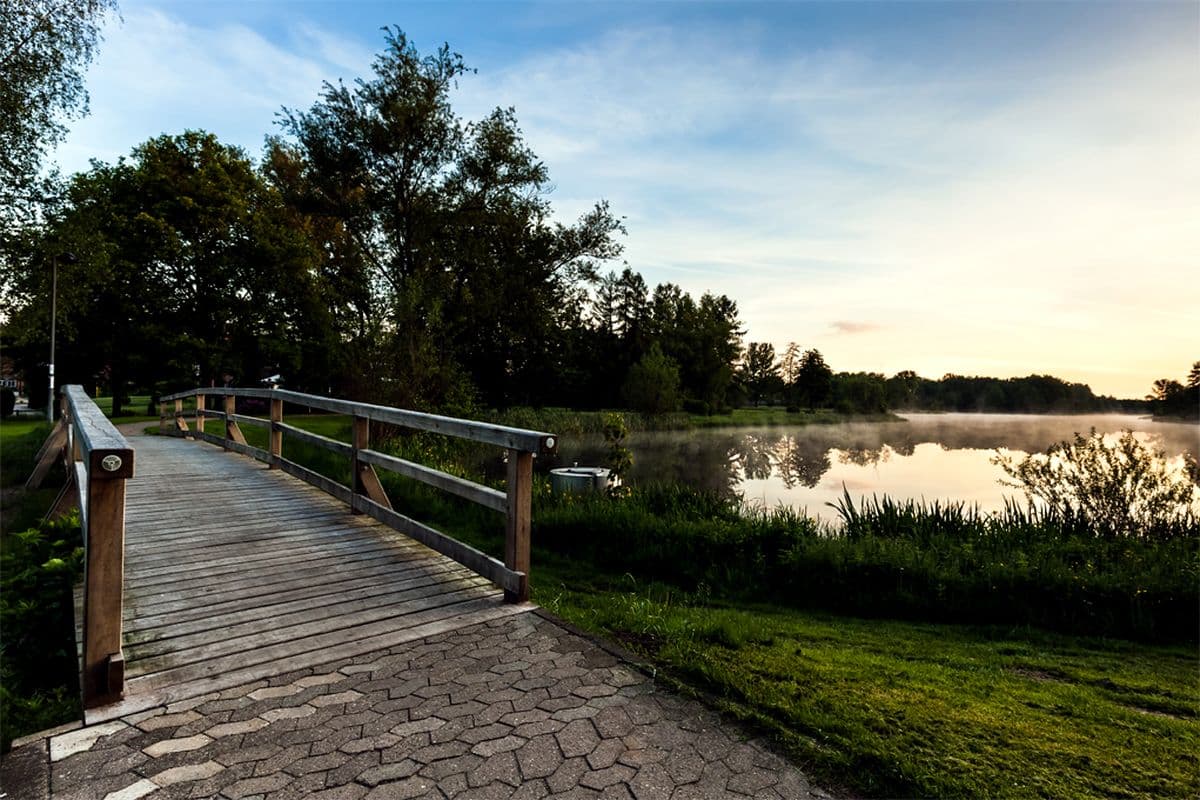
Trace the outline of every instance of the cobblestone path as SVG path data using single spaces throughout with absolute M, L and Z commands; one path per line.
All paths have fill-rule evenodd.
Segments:
M 294 673 L 53 737 L 24 747 L 39 748 L 48 762 L 51 797 L 71 800 L 158 798 L 387 798 L 521 798 L 603 798 L 607 800 L 687 800 L 691 798 L 784 798 L 830 797 L 791 765 L 700 704 L 671 693 L 615 655 L 536 613 L 526 613 L 300 673 Z

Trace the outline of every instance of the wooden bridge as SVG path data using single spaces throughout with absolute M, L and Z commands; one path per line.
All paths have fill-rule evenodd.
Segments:
M 272 389 L 196 389 L 163 398 L 160 432 L 175 436 L 138 438 L 133 448 L 77 385 L 63 388 L 62 418 L 43 448 L 30 483 L 38 483 L 58 456 L 67 459 L 69 482 L 55 510 L 73 501 L 80 507 L 85 547 L 85 577 L 76 601 L 85 721 L 91 723 L 400 644 L 528 609 L 529 531 L 533 456 L 554 452 L 557 438 L 550 434 Z M 378 467 L 418 480 L 498 511 L 506 517 L 505 560 L 499 561 L 394 509 L 374 469 Z M 372 422 L 494 444 L 507 450 L 507 479 L 504 493 L 370 448 Z M 285 436 L 348 457 L 354 485 L 346 486 L 286 458 Z M 346 444 L 284 423 L 285 404 L 352 416 L 354 441 Z M 259 426 L 269 431 L 267 450 L 248 445 L 240 426 Z M 253 398 L 271 411 L 269 419 L 237 413 L 238 398 Z M 212 418 L 222 423 L 220 436 L 205 429 Z M 207 406 L 213 397 L 221 400 L 221 411 Z M 194 397 L 194 412 L 183 408 Z

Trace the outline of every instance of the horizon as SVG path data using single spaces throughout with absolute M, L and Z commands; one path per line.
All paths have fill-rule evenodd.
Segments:
M 935 380 L 948 373 L 1006 378 L 1047 373 L 1117 398 L 1144 398 L 1157 378 L 1182 379 L 1196 358 L 1200 282 L 1193 277 L 1200 248 L 1200 161 L 1200 58 L 1193 47 L 1200 7 L 1190 3 L 1122 4 L 586 4 L 536 3 L 420 4 L 283 2 L 122 2 L 123 23 L 111 19 L 86 79 L 92 107 L 53 156 L 66 173 L 86 169 L 90 159 L 112 162 L 152 136 L 204 128 L 257 159 L 281 107 L 308 109 L 324 82 L 367 77 L 387 24 L 404 31 L 424 55 L 445 42 L 479 72 L 462 79 L 453 103 L 464 120 L 478 119 L 495 106 L 514 106 L 528 144 L 549 168 L 557 217 L 569 222 L 601 198 L 627 223 L 623 261 L 653 284 L 672 281 L 691 293 L 726 294 L 737 302 L 747 341 L 818 348 L 835 371 L 914 372 Z

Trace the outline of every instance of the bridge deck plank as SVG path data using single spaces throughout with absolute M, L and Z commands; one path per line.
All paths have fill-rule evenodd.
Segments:
M 170 438 L 145 437 L 136 439 L 137 475 L 127 484 L 124 619 L 126 695 L 122 702 L 86 712 L 91 723 L 384 648 L 526 610 L 528 606 L 503 604 L 503 592 L 470 570 L 364 515 L 354 515 L 346 505 L 313 487 L 252 460 L 203 443 Z

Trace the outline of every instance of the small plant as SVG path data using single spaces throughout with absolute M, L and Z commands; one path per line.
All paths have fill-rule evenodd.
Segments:
M 1027 455 L 1017 463 L 1010 455 L 1000 453 L 991 461 L 1002 468 L 1010 480 L 1000 480 L 1006 485 L 1022 490 L 1030 504 L 1042 504 L 1064 519 L 1080 519 L 1099 533 L 1112 536 L 1141 536 L 1159 538 L 1173 538 L 1195 530 L 1199 493 L 1185 475 L 1180 475 L 1171 469 L 1163 452 L 1146 447 L 1127 429 L 1114 444 L 1093 428 L 1087 438 L 1077 432 L 1073 441 L 1060 442 L 1041 454 Z
M 625 445 L 628 429 L 623 415 L 616 413 L 607 413 L 604 417 L 604 427 L 603 434 L 607 449 L 605 466 L 610 470 L 610 492 L 615 493 L 620 489 L 620 479 L 633 465 L 632 453 Z

